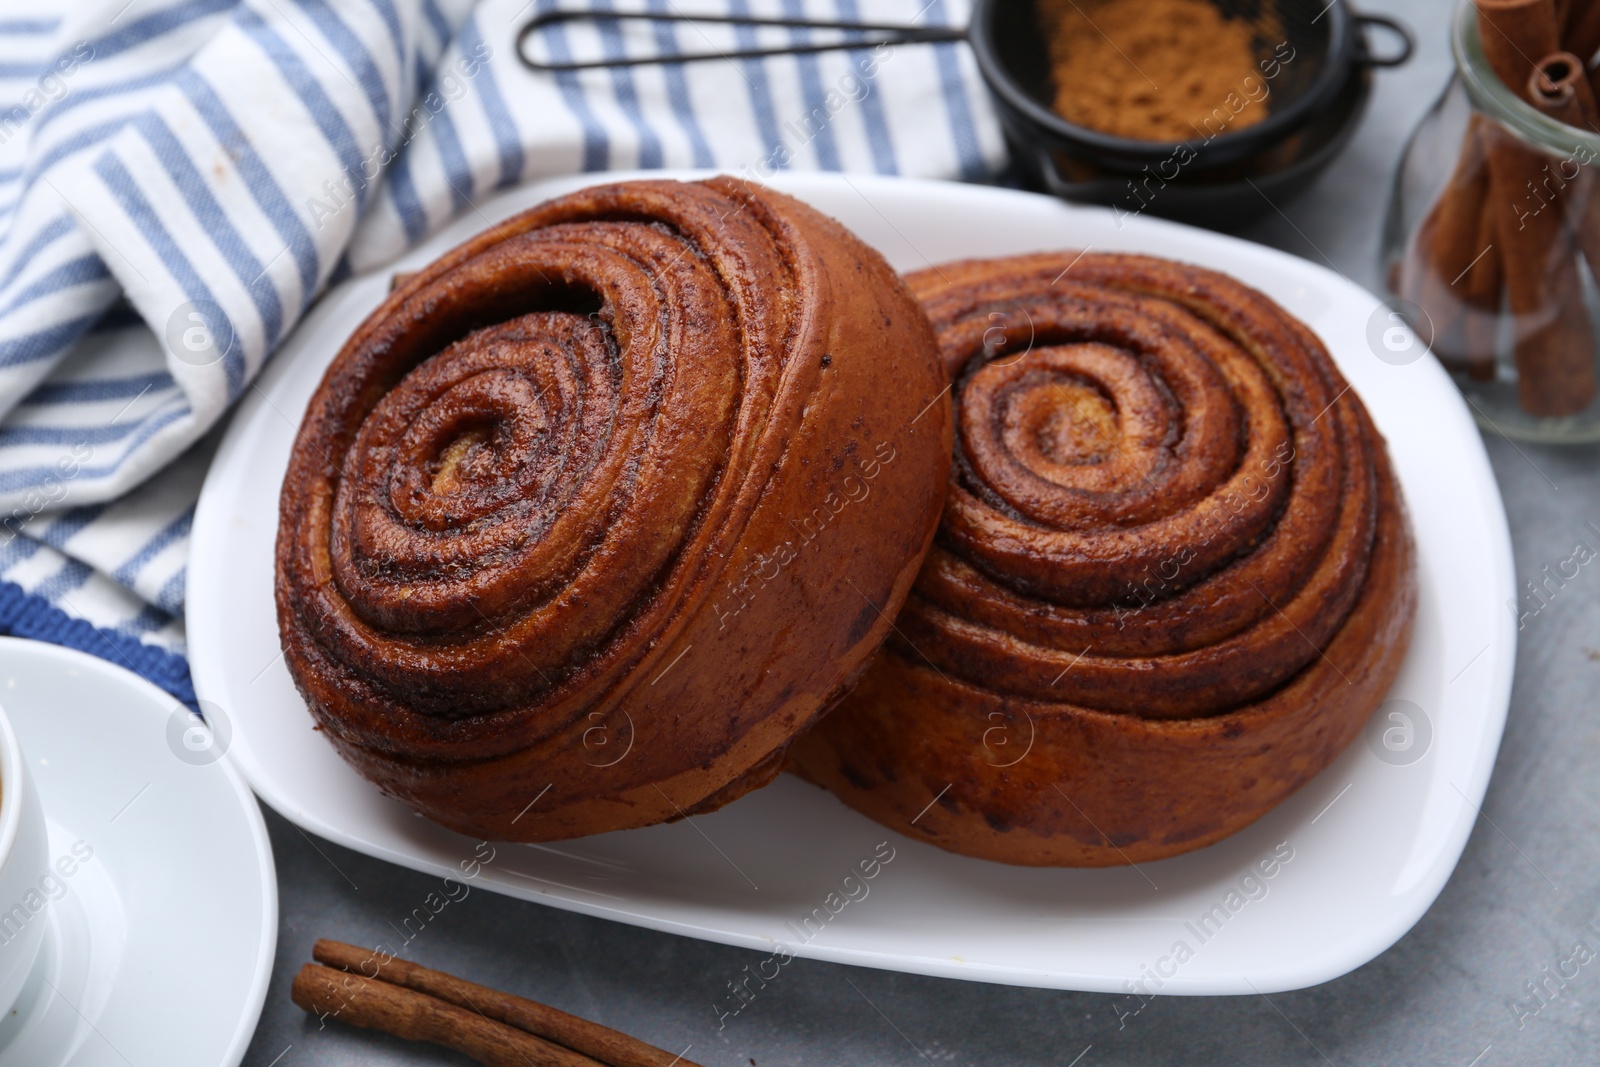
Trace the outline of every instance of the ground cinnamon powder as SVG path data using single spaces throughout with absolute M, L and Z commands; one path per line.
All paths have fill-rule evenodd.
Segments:
M 1036 0 L 1055 85 L 1055 110 L 1068 121 L 1109 134 L 1149 141 L 1191 141 L 1255 124 L 1267 116 L 1266 85 L 1257 66 L 1259 23 L 1226 17 L 1209 0 Z

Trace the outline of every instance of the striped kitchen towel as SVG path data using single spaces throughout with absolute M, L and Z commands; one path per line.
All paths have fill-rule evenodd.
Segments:
M 62 17 L 6 0 L 0 3 L 0 526 L 0 630 L 81 647 L 129 667 L 191 702 L 181 620 L 189 522 L 220 420 L 321 290 L 352 272 L 373 271 L 498 188 L 557 174 L 630 168 L 711 167 L 759 178 L 792 167 L 982 180 L 1004 165 L 1004 146 L 970 53 L 962 45 L 867 47 L 827 54 L 536 75 L 517 61 L 517 31 L 537 13 L 570 7 L 964 24 L 966 0 L 532 0 L 89 0 Z M 705 24 L 554 25 L 527 40 L 530 54 L 556 60 L 729 51 L 758 44 L 818 40 L 827 31 L 749 29 Z

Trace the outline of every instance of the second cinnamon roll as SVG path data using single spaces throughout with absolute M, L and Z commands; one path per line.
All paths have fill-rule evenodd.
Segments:
M 892 637 L 849 699 L 792 748 L 791 767 L 885 824 L 953 851 L 1019 864 L 1089 866 L 1142 862 L 1204 846 L 1249 824 L 1321 770 L 1356 736 L 1399 672 L 1415 611 L 1414 547 L 1383 439 L 1314 334 L 1263 295 L 1216 272 L 1140 255 L 1052 254 L 944 265 L 908 279 L 934 324 L 955 397 L 957 434 L 950 488 L 937 540 Z

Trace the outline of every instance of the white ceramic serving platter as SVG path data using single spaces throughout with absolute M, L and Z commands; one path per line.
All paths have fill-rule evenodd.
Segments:
M 69 854 L 83 861 L 46 893 L 51 902 L 32 921 L 49 923 L 44 949 L 15 1007 L 0 1020 L 0 1067 L 125 1067 L 132 1063 L 178 1067 L 234 1067 L 242 1060 L 264 1003 L 277 938 L 277 886 L 270 845 L 256 799 L 226 758 L 213 758 L 194 742 L 208 740 L 179 701 L 129 671 L 91 655 L 39 642 L 0 637 L 0 702 L 10 716 L 46 813 L 52 863 Z
M 859 965 L 1018 985 L 1121 992 L 1141 977 L 1147 992 L 1202 994 L 1268 993 L 1324 982 L 1367 962 L 1407 932 L 1439 894 L 1464 847 L 1486 788 L 1506 717 L 1515 648 L 1512 557 L 1503 509 L 1477 429 L 1446 375 L 1430 357 L 1400 365 L 1377 358 L 1368 335 L 1380 307 L 1376 297 L 1328 270 L 1278 251 L 1192 228 L 1002 190 L 945 183 L 797 174 L 772 183 L 840 219 L 904 270 L 955 258 L 1068 248 L 1151 252 L 1223 270 L 1265 291 L 1318 332 L 1389 440 L 1420 542 L 1421 602 L 1414 641 L 1392 694 L 1409 720 L 1387 718 L 1300 792 L 1249 829 L 1201 852 L 1129 869 L 1027 870 L 951 855 L 878 826 L 817 789 L 787 776 L 718 812 L 684 822 L 545 846 L 480 845 L 430 824 L 357 777 L 314 730 L 280 657 L 272 591 L 278 489 L 299 419 L 329 359 L 389 288 L 390 273 L 353 279 L 323 299 L 247 395 L 211 468 L 196 517 L 189 575 L 189 635 L 196 690 L 232 718 L 232 759 L 267 803 L 308 831 L 371 855 L 438 876 L 474 873 L 479 885 L 533 901 L 713 941 Z M 394 269 L 414 270 L 497 219 L 595 180 L 589 177 L 532 185 L 485 204 L 405 257 Z M 895 855 L 861 898 L 834 913 L 824 906 L 844 875 L 887 840 Z M 1274 850 L 1293 857 L 1265 879 L 1240 880 Z M 821 907 L 829 921 L 800 922 Z

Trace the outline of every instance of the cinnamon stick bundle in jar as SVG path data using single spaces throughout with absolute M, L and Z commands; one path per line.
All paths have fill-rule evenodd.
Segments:
M 1422 306 L 1434 323 L 1434 351 L 1476 380 L 1492 379 L 1503 317 L 1509 314 L 1520 407 L 1541 418 L 1573 415 L 1589 406 L 1596 394 L 1595 332 L 1586 308 L 1578 253 L 1581 248 L 1592 272 L 1600 261 L 1600 208 L 1590 208 L 1596 186 L 1579 164 L 1544 153 L 1491 119 L 1473 115 L 1453 173 L 1419 229 L 1402 267 L 1402 292 Z M 1556 64 L 1557 80 L 1541 76 L 1533 63 L 1560 54 L 1563 40 L 1591 55 L 1600 44 L 1600 0 L 1476 0 L 1479 34 L 1486 62 L 1496 77 L 1525 101 L 1570 125 L 1593 128 L 1583 117 L 1579 83 L 1589 88 L 1581 58 Z

